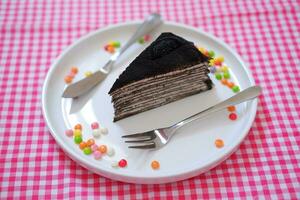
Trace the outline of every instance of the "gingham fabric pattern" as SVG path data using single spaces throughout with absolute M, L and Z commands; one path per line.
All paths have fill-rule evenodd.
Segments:
M 118 197 L 122 199 L 168 199 L 175 198 L 198 199 L 227 199 L 300 199 L 300 80 L 300 2 L 296 0 L 268 1 L 253 0 L 249 1 L 229 1 L 219 0 L 215 1 L 179 0 L 124 1 L 120 0 L 99 1 L 91 0 L 27 0 L 19 1 L 1 0 L 0 5 L 0 143 L 0 199 L 37 199 L 94 198 L 112 199 Z M 187 180 L 167 184 L 153 185 L 139 185 L 117 182 L 89 172 L 68 158 L 54 141 L 47 128 L 41 112 L 41 88 L 47 72 L 52 62 L 68 45 L 89 32 L 110 24 L 141 19 L 153 11 L 161 12 L 164 19 L 183 23 L 200 28 L 222 39 L 238 52 L 251 69 L 256 83 L 263 87 L 263 94 L 259 100 L 257 116 L 248 136 L 237 151 L 228 160 L 206 173 Z

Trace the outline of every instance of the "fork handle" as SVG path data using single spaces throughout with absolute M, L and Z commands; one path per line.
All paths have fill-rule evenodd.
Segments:
M 261 92 L 261 90 L 262 90 L 260 86 L 252 86 L 225 100 L 200 112 L 189 117 L 181 121 L 170 127 L 173 131 L 173 132 L 186 124 L 191 122 L 200 118 L 202 118 L 210 114 L 221 110 L 228 107 L 229 106 L 235 105 L 243 102 L 249 100 L 256 98 Z

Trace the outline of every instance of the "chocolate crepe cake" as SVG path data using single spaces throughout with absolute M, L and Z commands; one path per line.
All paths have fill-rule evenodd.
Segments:
M 208 57 L 204 55 L 195 47 L 193 43 L 171 33 L 163 33 L 136 58 L 117 79 L 108 93 L 112 96 L 112 100 L 115 111 L 114 121 L 116 121 L 141 112 L 158 107 L 183 98 L 212 88 L 212 83 L 208 75 Z

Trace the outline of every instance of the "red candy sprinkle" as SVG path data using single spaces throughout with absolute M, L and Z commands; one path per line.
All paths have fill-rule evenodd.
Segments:
M 118 164 L 119 166 L 119 167 L 123 168 L 127 166 L 127 161 L 125 159 L 121 159 Z
M 237 115 L 234 113 L 230 113 L 229 115 L 229 119 L 232 120 L 236 120 L 237 119 Z
M 149 41 L 150 39 L 150 35 L 145 35 L 144 38 L 145 41 Z

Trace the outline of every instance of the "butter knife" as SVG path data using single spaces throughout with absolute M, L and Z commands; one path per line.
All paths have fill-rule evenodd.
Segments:
M 119 57 L 123 53 L 133 44 L 139 39 L 145 35 L 149 33 L 159 26 L 162 22 L 161 16 L 158 14 L 154 13 L 150 15 L 145 19 L 145 20 L 138 28 L 131 38 L 129 40 L 124 46 L 120 48 L 120 50 L 113 54 L 110 59 L 104 66 L 104 67 L 97 71 L 92 74 L 92 75 L 72 84 L 68 85 L 66 89 L 64 91 L 62 95 L 62 97 L 67 98 L 74 98 L 83 95 L 89 91 L 93 88 L 98 84 L 104 80 L 111 70 L 115 62 Z

